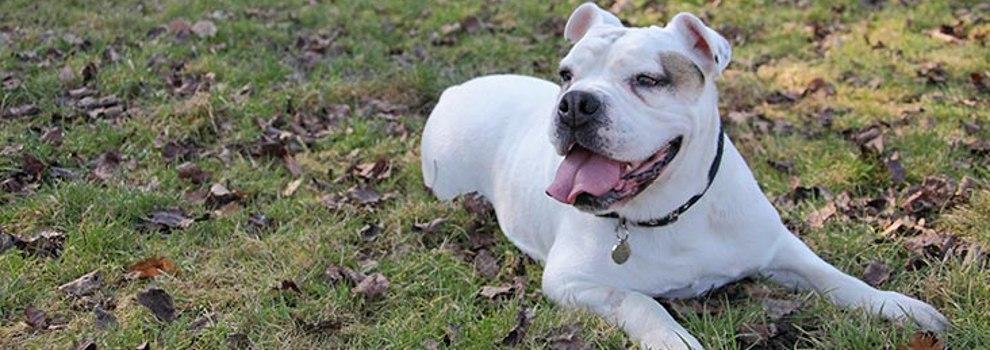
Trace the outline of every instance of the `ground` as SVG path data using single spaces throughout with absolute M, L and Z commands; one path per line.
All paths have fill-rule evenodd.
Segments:
M 620 330 L 587 313 L 556 307 L 540 294 L 541 265 L 524 257 L 499 232 L 493 217 L 475 197 L 452 204 L 437 202 L 421 184 L 417 138 L 442 88 L 487 73 L 517 73 L 555 79 L 556 63 L 568 47 L 560 32 L 575 2 L 363 1 L 4 1 L 0 4 L 0 182 L 0 348 L 64 348 L 88 344 L 101 348 L 133 348 L 147 342 L 153 348 L 475 348 L 635 348 Z M 927 300 L 952 320 L 954 327 L 939 340 L 956 349 L 990 347 L 990 279 L 986 247 L 990 240 L 990 191 L 987 187 L 990 126 L 990 7 L 977 1 L 778 1 L 648 2 L 635 0 L 601 3 L 634 26 L 659 25 L 681 10 L 695 13 L 733 42 L 735 58 L 720 82 L 722 115 L 729 133 L 790 228 L 828 261 L 875 284 Z M 869 349 L 922 346 L 914 329 L 838 309 L 814 294 L 793 294 L 758 279 L 741 282 L 692 301 L 663 301 L 691 332 L 711 349 L 762 348 Z M 100 278 L 72 282 L 95 270 Z

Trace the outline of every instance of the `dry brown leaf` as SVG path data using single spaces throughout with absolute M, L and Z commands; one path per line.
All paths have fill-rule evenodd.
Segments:
M 129 279 L 148 278 L 153 278 L 163 273 L 167 273 L 172 274 L 177 271 L 174 262 L 164 257 L 154 257 L 142 260 L 132 265 L 128 270 L 128 273 L 124 276 Z
M 505 337 L 501 341 L 502 345 L 511 346 L 517 345 L 524 339 L 534 315 L 532 308 L 522 308 L 517 315 L 516 324 Z
M 174 303 L 171 296 L 166 292 L 164 290 L 157 287 L 152 286 L 137 294 L 137 302 L 150 310 L 159 321 L 167 322 L 171 322 L 176 319 Z
M 824 223 L 831 217 L 836 213 L 837 209 L 834 202 L 830 201 L 827 205 L 821 208 L 816 210 L 808 215 L 807 221 L 810 227 L 816 229 L 824 227 Z
M 191 31 L 201 38 L 207 38 L 212 37 L 216 35 L 217 31 L 216 25 L 212 21 L 206 20 L 200 20 L 191 26 Z
M 424 234 L 428 234 L 436 232 L 442 224 L 448 220 L 445 218 L 437 218 L 425 223 L 417 223 L 419 222 L 413 224 L 413 230 L 420 232 Z
M 499 286 L 483 286 L 481 290 L 477 294 L 488 299 L 495 299 L 500 296 L 509 295 L 513 293 L 513 285 L 504 284 Z
M 28 325 L 35 329 L 46 329 L 48 326 L 47 314 L 42 310 L 38 309 L 32 305 L 26 307 L 24 312 L 25 320 Z
M 58 290 L 70 295 L 78 297 L 90 294 L 101 286 L 101 273 L 97 270 L 83 275 L 75 280 L 62 285 L 58 287 Z
M 897 347 L 897 350 L 944 350 L 945 346 L 941 339 L 939 339 L 938 335 L 934 333 L 925 331 L 918 331 L 911 336 L 907 344 L 901 345 Z
M 298 189 L 304 180 L 303 178 L 299 178 L 292 181 L 283 189 L 282 194 L 285 197 L 289 197 L 293 195 Z
M 891 275 L 892 269 L 884 263 L 880 261 L 872 261 L 866 268 L 863 274 L 863 281 L 874 287 L 878 287 L 888 280 Z
M 383 295 L 388 289 L 390 284 L 387 278 L 380 273 L 375 273 L 364 278 L 357 286 L 352 289 L 352 294 L 359 294 L 370 299 Z
M 483 277 L 491 279 L 497 276 L 499 271 L 498 260 L 494 257 L 490 251 L 486 249 L 481 249 L 475 256 L 473 262 L 476 271 Z

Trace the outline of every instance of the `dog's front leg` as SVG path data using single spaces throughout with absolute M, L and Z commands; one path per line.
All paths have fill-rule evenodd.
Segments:
M 628 335 L 639 342 L 647 349 L 702 349 L 700 343 L 672 318 L 672 317 L 661 305 L 651 298 L 641 293 L 608 286 L 577 277 L 571 277 L 559 274 L 554 270 L 552 265 L 548 263 L 543 278 L 543 291 L 549 298 L 562 305 L 586 309 L 603 317 L 610 322 L 623 328 Z
M 793 288 L 814 290 L 830 299 L 834 304 L 851 309 L 860 309 L 896 321 L 912 320 L 923 329 L 941 332 L 948 328 L 950 322 L 933 307 L 928 304 L 896 292 L 878 290 L 858 279 L 847 275 L 823 260 L 809 249 L 802 241 L 788 232 L 779 246 L 769 266 L 762 274 L 783 285 Z

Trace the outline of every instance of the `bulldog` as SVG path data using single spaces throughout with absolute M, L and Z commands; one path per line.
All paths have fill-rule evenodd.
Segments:
M 812 289 L 840 307 L 861 310 L 897 321 L 912 321 L 925 330 L 944 331 L 950 322 L 929 304 L 896 292 L 879 290 L 838 270 L 815 254 L 783 225 L 778 213 L 762 192 L 743 157 L 723 132 L 718 111 L 716 81 L 732 59 L 728 41 L 690 13 L 677 14 L 665 27 L 626 28 L 615 16 L 591 3 L 578 6 L 566 24 L 564 37 L 574 45 L 559 64 L 560 84 L 518 75 L 500 75 L 477 78 L 445 90 L 428 119 L 420 146 L 424 182 L 443 201 L 474 191 L 492 201 L 501 230 L 521 251 L 544 264 L 542 284 L 544 295 L 561 305 L 586 309 L 621 327 L 632 338 L 650 349 L 699 349 L 703 346 L 653 298 L 688 298 L 748 276 L 760 275 L 793 289 Z

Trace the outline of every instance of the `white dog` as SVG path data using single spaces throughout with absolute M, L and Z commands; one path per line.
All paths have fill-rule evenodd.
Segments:
M 878 290 L 824 262 L 782 224 L 779 215 L 762 193 L 744 159 L 721 130 L 715 81 L 731 59 L 729 42 L 690 13 L 677 14 L 666 27 L 625 28 L 615 16 L 589 3 L 576 8 L 565 27 L 565 37 L 575 45 L 560 64 L 561 86 L 535 78 L 507 75 L 478 78 L 445 90 L 426 124 L 421 146 L 424 181 L 443 200 L 468 192 L 479 192 L 493 203 L 502 232 L 523 252 L 544 263 L 543 292 L 557 303 L 587 309 L 618 325 L 647 348 L 674 349 L 703 347 L 652 297 L 681 298 L 693 296 L 747 276 L 762 275 L 789 287 L 815 290 L 839 306 L 864 310 L 894 320 L 912 320 L 923 328 L 940 332 L 948 327 L 948 320 L 930 305 L 895 292 Z

